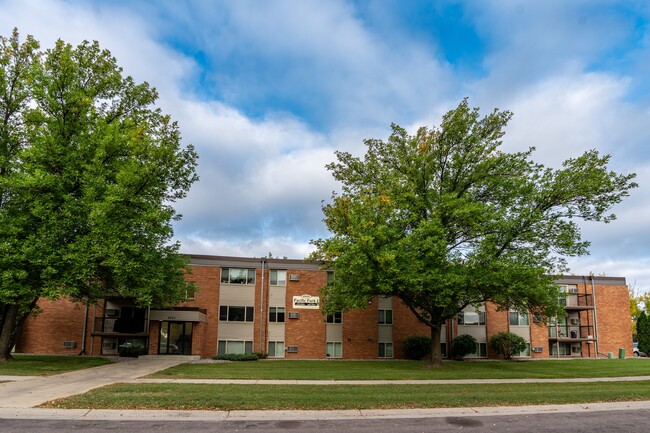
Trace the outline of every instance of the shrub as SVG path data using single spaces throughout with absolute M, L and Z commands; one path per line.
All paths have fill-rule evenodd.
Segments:
M 402 349 L 404 355 L 407 359 L 420 360 L 431 356 L 431 337 L 420 335 L 407 336 L 403 341 Z
M 148 349 L 144 347 L 134 346 L 127 346 L 123 347 L 118 347 L 118 353 L 120 357 L 137 357 L 149 354 L 148 353 Z
M 258 359 L 266 359 L 268 357 L 268 353 L 264 352 L 254 352 L 252 353 L 258 357 Z
M 496 353 L 500 355 L 505 359 L 509 360 L 514 355 L 518 354 L 527 348 L 527 344 L 523 337 L 509 332 L 500 332 L 490 337 L 489 344 L 491 349 Z
M 257 355 L 258 354 L 226 354 L 222 355 L 219 355 L 212 358 L 215 359 L 220 360 L 237 361 L 256 361 L 259 359 Z
M 452 340 L 451 345 L 451 350 L 450 355 L 457 360 L 462 360 L 466 356 L 472 353 L 476 352 L 477 346 L 477 340 L 472 336 L 467 334 L 463 334 L 458 336 Z

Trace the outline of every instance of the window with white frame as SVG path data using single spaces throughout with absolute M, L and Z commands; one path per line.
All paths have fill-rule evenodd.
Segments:
M 268 344 L 268 356 L 270 357 L 274 357 L 278 358 L 280 357 L 284 357 L 284 342 L 282 341 L 269 341 Z
M 342 356 L 342 342 L 326 342 L 326 357 L 331 358 L 341 358 Z
M 274 269 L 270 271 L 270 285 L 275 286 L 286 286 L 286 281 L 287 271 L 285 270 L 276 270 Z
M 393 314 L 392 310 L 386 309 L 382 309 L 378 310 L 378 324 L 392 324 L 393 322 Z
M 270 307 L 269 310 L 269 322 L 274 323 L 281 323 L 285 322 L 285 308 L 283 307 Z
M 222 340 L 218 340 L 218 355 L 235 354 L 251 354 L 253 350 L 253 341 L 240 341 Z
M 392 358 L 393 356 L 393 343 L 391 342 L 379 342 L 378 345 L 378 357 L 381 358 Z
M 335 312 L 331 314 L 328 314 L 326 318 L 326 322 L 332 324 L 338 324 L 342 323 L 342 312 L 338 311 L 340 312 Z
M 222 268 L 221 273 L 221 283 L 228 284 L 247 284 L 251 285 L 255 284 L 255 276 L 256 272 L 255 269 L 233 268 Z
M 474 353 L 468 355 L 466 356 L 470 358 L 473 357 L 487 357 L 487 343 L 483 342 L 478 342 Z
M 529 326 L 530 323 L 529 318 L 529 314 L 527 313 L 522 313 L 514 311 L 510 311 L 509 314 L 509 324 L 512 326 Z
M 254 307 L 242 306 L 220 306 L 219 321 L 238 322 L 254 322 Z
M 458 325 L 485 325 L 485 312 L 479 311 L 466 311 L 458 314 Z
M 530 343 L 526 343 L 526 348 L 522 351 L 516 354 L 513 354 L 513 356 L 526 357 L 530 357 Z

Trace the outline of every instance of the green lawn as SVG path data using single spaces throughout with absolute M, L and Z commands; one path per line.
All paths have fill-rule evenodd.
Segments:
M 43 376 L 56 374 L 103 365 L 112 363 L 109 360 L 99 357 L 63 356 L 19 355 L 14 355 L 14 359 L 8 362 L 0 363 L 0 376 L 4 375 L 23 376 Z
M 466 407 L 475 406 L 556 404 L 648 400 L 650 396 L 650 381 L 632 382 L 570 383 L 550 384 L 546 383 L 482 385 L 368 385 L 347 386 L 253 385 L 153 384 L 118 384 L 91 391 L 81 395 L 46 403 L 41 407 L 58 408 L 152 409 L 201 410 L 280 410 L 307 409 L 324 410 L 341 409 Z
M 514 361 L 457 362 L 453 361 L 444 362 L 442 368 L 428 368 L 423 362 L 413 361 L 318 361 L 276 360 L 204 364 L 182 364 L 149 376 L 153 378 L 264 379 L 289 380 L 393 380 L 416 379 L 481 379 L 504 378 L 569 378 L 637 376 L 650 375 L 650 360 L 645 359 L 603 360 L 581 359 L 571 360 Z

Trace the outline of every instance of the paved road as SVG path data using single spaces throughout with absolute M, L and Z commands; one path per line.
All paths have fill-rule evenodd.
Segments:
M 632 432 L 645 431 L 650 414 L 650 409 L 627 411 L 607 411 L 577 414 L 571 413 L 550 413 L 515 415 L 485 416 L 450 416 L 426 418 L 398 418 L 350 420 L 250 420 L 216 422 L 212 421 L 148 421 L 48 420 L 3 420 L 0 424 L 0 433 L 26 432 L 35 433 L 68 432 L 93 433 L 116 432 L 157 432 L 164 433 L 235 432 L 243 431 L 260 432 L 282 432 L 291 431 L 305 433 L 337 433 L 353 431 L 357 433 L 446 432 L 454 431 L 473 432 L 552 432 L 565 433 Z

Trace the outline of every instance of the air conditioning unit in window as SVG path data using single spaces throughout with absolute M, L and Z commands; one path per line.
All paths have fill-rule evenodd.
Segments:
M 106 309 L 105 312 L 105 316 L 108 317 L 115 317 L 119 316 L 119 310 L 117 309 Z
M 289 273 L 289 281 L 300 281 L 300 274 L 291 273 L 290 275 Z
M 76 346 L 76 342 L 74 341 L 64 341 L 63 346 L 64 344 L 64 348 L 74 348 Z
M 298 346 L 287 346 L 287 352 L 292 353 L 298 353 Z
M 543 351 L 543 347 L 541 346 L 536 346 L 532 347 L 532 352 L 538 353 L 542 353 Z
M 288 318 L 291 319 L 299 319 L 299 313 L 297 312 L 288 312 Z
M 578 288 L 572 287 L 573 288 L 568 288 L 567 292 L 570 294 L 577 294 L 578 292 Z

